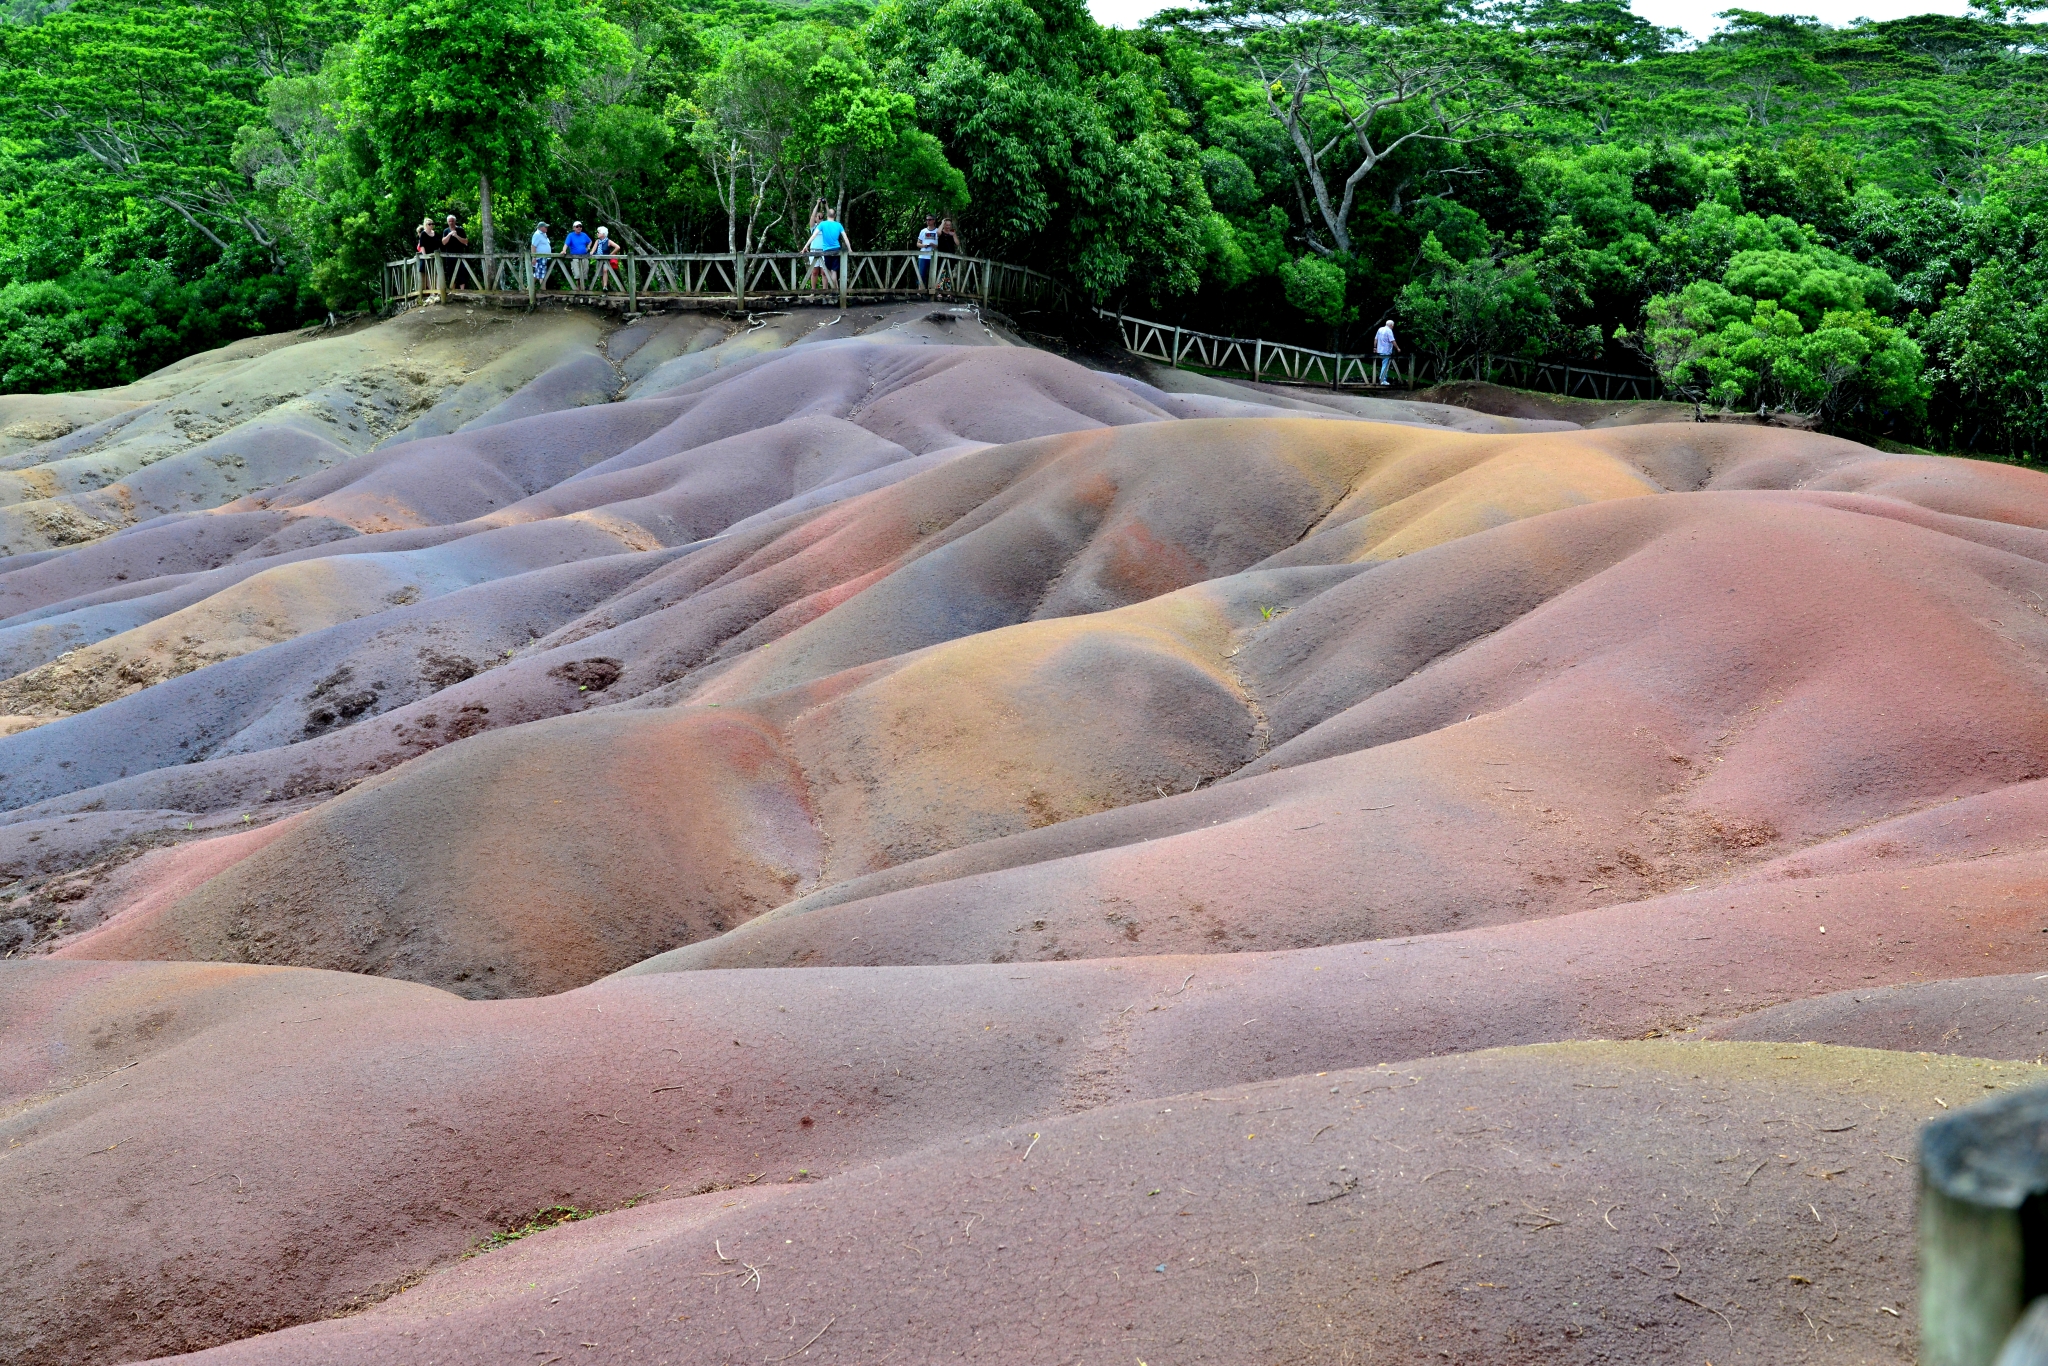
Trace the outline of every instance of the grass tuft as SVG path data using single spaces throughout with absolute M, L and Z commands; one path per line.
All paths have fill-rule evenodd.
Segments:
M 481 1239 L 463 1254 L 465 1258 L 495 1250 L 523 1238 L 561 1225 L 586 1219 L 604 1211 L 596 1209 L 581 1209 L 567 1205 L 554 1205 L 538 1211 L 516 1226 L 492 1232 Z

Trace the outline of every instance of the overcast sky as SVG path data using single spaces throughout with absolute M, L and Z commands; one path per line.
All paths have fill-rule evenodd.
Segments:
M 1923 13 L 1966 14 L 1967 0 L 1803 0 L 1799 3 L 1776 3 L 1772 0 L 1742 0 L 1741 6 L 1767 12 L 1810 15 L 1839 26 L 1862 16 L 1883 21 Z M 1735 6 L 1737 0 L 1634 0 L 1634 10 L 1658 25 L 1682 28 L 1696 37 L 1704 37 L 1716 27 L 1715 13 Z M 1090 9 L 1100 23 L 1128 28 L 1169 5 L 1151 0 L 1090 0 Z

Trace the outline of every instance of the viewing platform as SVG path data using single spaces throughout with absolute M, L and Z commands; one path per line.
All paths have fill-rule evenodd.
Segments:
M 990 259 L 937 253 L 932 257 L 930 289 L 919 279 L 917 250 L 840 254 L 848 267 L 830 286 L 814 267 L 818 254 L 806 252 L 572 255 L 520 253 L 418 255 L 385 263 L 379 310 L 388 315 L 439 299 L 483 300 L 497 306 L 534 308 L 547 301 L 621 310 L 628 315 L 675 306 L 745 311 L 805 305 L 834 306 L 923 300 L 977 303 L 1015 314 L 1044 313 L 1114 324 L 1121 348 L 1136 357 L 1211 373 L 1246 375 L 1257 381 L 1339 389 L 1375 388 L 1379 357 L 1204 332 L 1087 306 L 1069 286 L 1038 270 Z M 1655 375 L 1611 371 L 1569 362 L 1485 354 L 1450 360 L 1402 352 L 1388 366 L 1392 387 L 1414 389 L 1454 380 L 1490 382 L 1600 401 L 1659 399 L 1665 388 Z
M 917 250 L 841 253 L 847 268 L 832 285 L 814 268 L 815 252 L 785 252 L 614 256 L 518 253 L 419 255 L 386 263 L 380 289 L 381 311 L 390 314 L 440 298 L 482 299 L 502 306 L 532 306 L 550 300 L 635 312 L 670 305 L 724 307 L 740 310 L 787 304 L 845 305 L 930 298 L 998 305 L 1014 310 L 1074 312 L 1076 302 L 1070 288 L 1040 271 L 992 260 L 939 253 L 931 257 L 931 289 L 919 278 Z

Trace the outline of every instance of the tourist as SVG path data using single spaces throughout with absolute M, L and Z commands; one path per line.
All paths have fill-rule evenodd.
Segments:
M 1378 357 L 1377 386 L 1387 387 L 1394 355 L 1398 348 L 1394 332 L 1393 319 L 1386 319 L 1375 335 L 1375 351 Z
M 532 235 L 530 243 L 534 258 L 533 271 L 535 280 L 544 286 L 549 266 L 549 259 L 553 251 L 552 243 L 548 231 L 550 225 L 546 220 L 538 222 Z
M 441 235 L 429 213 L 416 230 L 416 254 L 421 257 L 433 255 L 439 251 Z
M 960 242 L 952 219 L 946 216 L 938 225 L 937 253 L 942 257 L 957 257 L 962 255 Z M 943 260 L 938 263 L 936 292 L 944 292 L 951 287 L 954 267 L 951 261 Z
M 814 201 L 809 217 L 808 230 L 804 250 L 810 253 L 804 284 L 805 288 L 812 288 L 822 283 L 825 275 L 825 259 L 819 243 L 818 226 L 827 217 L 822 201 Z
M 851 244 L 843 225 L 828 214 L 815 225 L 807 248 L 819 254 L 814 260 L 820 260 L 826 276 L 827 288 L 836 290 L 839 286 L 839 276 L 843 268 L 842 254 Z
M 450 213 L 446 218 L 446 230 L 440 238 L 440 250 L 444 257 L 465 252 L 469 249 L 469 242 L 460 225 L 456 215 Z M 461 262 L 446 262 L 444 266 L 444 271 L 441 282 L 442 302 L 446 302 L 448 290 L 456 284 L 456 274 L 463 267 Z
M 930 292 L 934 253 L 940 238 L 939 218 L 927 215 L 923 229 L 916 234 L 915 244 L 918 251 L 917 267 L 921 291 Z
M 592 239 L 584 231 L 581 221 L 574 221 L 564 240 L 564 252 L 571 258 L 570 267 L 573 280 L 579 289 L 583 284 L 585 279 L 585 259 L 590 253 Z
M 602 262 L 600 288 L 617 286 L 617 267 L 619 256 L 616 242 L 609 237 L 608 228 L 600 224 L 591 245 L 591 254 Z

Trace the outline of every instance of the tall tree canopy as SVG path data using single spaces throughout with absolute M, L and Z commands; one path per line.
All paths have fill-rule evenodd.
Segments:
M 466 181 L 478 184 L 484 252 L 493 251 L 493 180 L 502 188 L 526 189 L 546 173 L 552 136 L 548 107 L 567 98 L 578 81 L 600 76 L 607 65 L 626 65 L 630 60 L 626 38 L 583 0 L 386 0 L 372 8 L 358 40 L 351 91 L 355 113 L 389 174 L 439 188 Z

